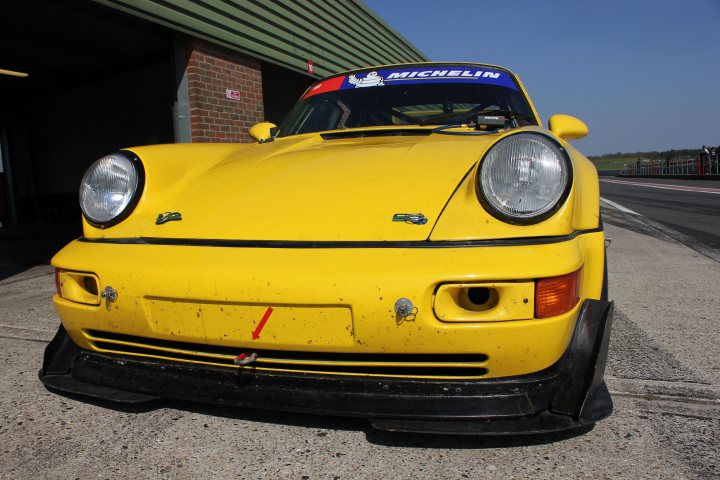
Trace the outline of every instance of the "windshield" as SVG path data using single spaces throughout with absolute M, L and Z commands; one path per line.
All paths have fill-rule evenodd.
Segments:
M 359 72 L 326 79 L 313 86 L 295 106 L 280 128 L 279 136 L 284 136 L 330 130 L 382 126 L 399 127 L 411 125 L 441 125 L 467 123 L 473 115 L 483 114 L 494 115 L 505 115 L 512 126 L 537 125 L 531 107 L 511 75 L 505 71 L 482 66 L 454 65 L 413 66 L 411 67 L 395 67 L 382 70 Z

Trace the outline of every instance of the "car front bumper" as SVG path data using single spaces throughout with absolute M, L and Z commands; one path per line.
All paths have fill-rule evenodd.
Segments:
M 585 300 L 580 309 L 570 344 L 560 360 L 550 367 L 535 373 L 510 377 L 475 380 L 453 380 L 352 376 L 258 370 L 251 366 L 236 369 L 142 357 L 102 353 L 78 348 L 62 326 L 46 350 L 40 380 L 51 390 L 125 403 L 141 403 L 162 397 L 244 407 L 369 418 L 374 427 L 387 430 L 460 434 L 482 434 L 491 435 L 540 433 L 572 429 L 591 424 L 608 416 L 613 408 L 603 377 L 608 349 L 613 303 L 600 300 Z
M 536 239 L 500 246 L 493 242 L 469 246 L 437 246 L 437 242 L 417 242 L 414 247 L 336 248 L 266 248 L 74 241 L 55 256 L 52 264 L 61 270 L 58 283 L 64 293 L 53 298 L 64 329 L 79 348 L 93 352 L 148 356 L 168 360 L 181 360 L 208 365 L 229 365 L 219 360 L 218 352 L 226 357 L 246 352 L 271 351 L 275 365 L 260 365 L 269 356 L 261 355 L 256 368 L 276 370 L 279 357 L 290 371 L 322 370 L 317 365 L 333 366 L 335 373 L 353 373 L 339 368 L 341 364 L 357 366 L 356 356 L 369 368 L 358 372 L 364 376 L 380 366 L 387 366 L 387 358 L 410 354 L 422 357 L 415 365 L 429 370 L 420 376 L 437 379 L 455 379 L 454 368 L 476 368 L 476 374 L 465 372 L 459 376 L 485 380 L 520 376 L 545 370 L 560 361 L 571 340 L 583 299 L 601 299 L 604 256 L 604 234 L 599 231 L 561 239 Z M 534 318 L 534 280 L 571 273 L 580 271 L 578 303 L 572 310 L 550 318 Z M 452 294 L 464 286 L 487 286 L 499 293 L 496 307 L 472 311 L 462 308 Z M 94 302 L 72 292 L 82 290 L 82 280 L 72 281 L 73 272 L 85 272 L 97 280 L 97 292 L 111 288 L 117 293 L 112 301 L 95 295 Z M 399 317 L 392 306 L 401 298 L 410 298 L 416 309 L 410 317 Z M 288 360 L 284 354 L 335 356 L 309 366 L 305 358 Z M 261 326 L 270 309 L 271 317 Z

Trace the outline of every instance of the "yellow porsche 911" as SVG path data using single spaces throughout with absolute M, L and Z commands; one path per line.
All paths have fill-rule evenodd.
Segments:
M 505 68 L 473 63 L 434 63 L 383 66 L 343 73 L 324 79 L 308 89 L 280 127 L 261 122 L 250 130 L 255 144 L 180 144 L 128 148 L 96 160 L 81 180 L 80 201 L 84 216 L 83 235 L 54 256 L 57 284 L 55 302 L 62 324 L 46 351 L 40 379 L 50 389 L 130 404 L 166 398 L 291 411 L 365 417 L 378 429 L 461 434 L 506 434 L 557 431 L 590 425 L 610 414 L 613 406 L 603 379 L 613 306 L 608 300 L 604 240 L 596 169 L 568 141 L 587 135 L 587 126 L 573 117 L 555 114 L 544 128 L 519 79 Z

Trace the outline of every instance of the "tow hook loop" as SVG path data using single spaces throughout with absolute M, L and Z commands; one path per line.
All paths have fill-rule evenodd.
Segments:
M 105 299 L 109 302 L 114 302 L 117 300 L 118 294 L 117 290 L 116 290 L 111 286 L 106 286 L 104 290 L 101 292 L 100 296 Z
M 402 318 L 405 318 L 412 315 L 414 312 L 415 308 L 411 300 L 404 298 L 400 298 L 395 302 L 394 309 L 397 315 Z
M 235 357 L 234 362 L 235 365 L 247 365 L 253 362 L 257 359 L 258 354 L 254 352 L 249 354 L 245 353 L 242 353 Z

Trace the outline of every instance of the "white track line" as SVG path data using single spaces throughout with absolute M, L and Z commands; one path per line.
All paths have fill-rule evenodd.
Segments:
M 618 210 L 622 212 L 631 214 L 636 215 L 640 215 L 640 214 L 621 205 L 605 198 L 600 196 L 600 200 L 605 203 Z
M 720 194 L 720 188 L 700 187 L 695 187 L 680 185 L 635 182 L 622 180 L 610 179 L 601 179 L 599 180 L 608 183 L 621 184 L 660 189 L 694 192 L 701 193 Z

